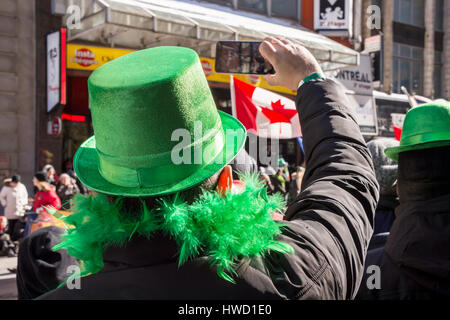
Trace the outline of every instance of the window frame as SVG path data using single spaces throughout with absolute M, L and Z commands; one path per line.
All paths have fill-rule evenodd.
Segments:
M 270 7 L 270 16 L 278 18 L 293 20 L 301 24 L 301 16 L 302 4 L 302 0 L 293 0 L 296 1 L 297 10 L 296 14 L 296 18 L 289 17 L 278 14 L 273 12 L 272 4 Z M 278 1 L 276 0 L 269 0 L 272 1 Z
M 301 20 L 302 0 L 293 0 L 297 2 L 296 5 L 297 7 L 296 18 L 285 16 L 281 14 L 273 12 L 272 5 L 273 1 L 278 1 L 276 0 L 260 0 L 265 2 L 265 10 L 263 11 L 256 9 L 246 7 L 239 4 L 239 0 L 229 0 L 229 4 L 225 4 L 219 0 L 197 0 L 197 1 L 214 3 L 217 4 L 233 8 L 235 10 L 244 11 L 264 15 L 264 16 L 277 18 L 291 20 L 289 21 L 294 21 L 301 26 Z
M 401 80 L 401 62 L 406 61 L 410 63 L 408 74 L 409 72 L 410 85 L 406 88 L 409 92 L 414 93 L 419 95 L 423 94 L 423 79 L 424 81 L 423 66 L 424 61 L 423 58 L 423 53 L 424 49 L 420 47 L 413 46 L 400 43 L 394 43 L 393 54 L 393 59 L 392 70 L 395 71 L 395 63 L 397 60 L 398 72 L 395 74 L 393 71 L 393 88 L 397 88 L 397 93 L 402 93 L 400 88 L 402 87 Z M 419 90 L 416 92 L 413 87 L 415 77 L 414 76 L 414 71 L 418 70 L 417 65 L 420 64 L 420 73 Z M 413 49 L 420 49 L 422 53 L 422 58 L 413 58 Z M 403 56 L 401 54 L 402 47 L 409 47 L 409 57 Z
M 239 10 L 251 12 L 261 14 L 268 16 L 269 14 L 269 0 L 258 0 L 261 2 L 265 2 L 265 9 L 262 11 L 256 9 L 243 6 L 240 4 L 240 0 L 238 0 L 237 3 L 237 10 Z
M 421 18 L 424 19 L 420 22 L 424 24 L 422 24 L 414 23 L 415 19 L 414 18 L 416 14 L 415 10 L 414 10 L 416 2 L 421 3 L 425 2 L 423 1 L 425 0 L 393 0 L 395 1 L 394 6 L 394 10 L 393 21 L 396 22 L 405 24 L 421 28 L 425 28 L 424 10 L 420 10 L 421 14 Z M 401 16 L 400 8 L 402 8 L 402 5 L 404 1 L 411 1 L 411 5 L 409 15 L 409 21 L 406 21 L 406 22 L 402 20 L 400 14 Z
M 444 19 L 445 21 L 444 14 L 444 7 L 445 5 L 444 0 L 435 0 L 435 20 L 434 27 L 435 31 L 443 32 L 444 30 Z M 442 4 L 442 8 L 440 11 L 439 8 L 438 3 L 436 2 L 440 1 Z M 439 21 L 440 25 L 438 25 L 438 20 L 437 18 L 439 14 L 440 12 L 440 17 Z

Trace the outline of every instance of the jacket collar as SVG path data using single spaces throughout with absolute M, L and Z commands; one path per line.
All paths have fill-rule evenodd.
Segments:
M 142 236 L 137 236 L 133 238 L 122 247 L 115 246 L 111 246 L 105 249 L 103 256 L 105 264 L 105 268 L 108 269 L 107 264 L 112 265 L 123 265 L 135 267 L 147 266 L 167 263 L 176 262 L 178 258 L 178 248 L 175 241 L 165 236 L 160 232 L 155 232 L 150 239 Z

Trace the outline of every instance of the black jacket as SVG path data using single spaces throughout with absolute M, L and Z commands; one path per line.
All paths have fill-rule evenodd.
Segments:
M 59 243 L 60 239 L 59 236 L 64 234 L 64 229 L 55 226 L 51 226 L 36 230 L 21 241 L 19 249 L 17 275 L 16 279 L 17 283 L 18 295 L 18 300 L 26 300 L 33 299 L 55 288 L 67 278 L 69 267 L 77 265 L 77 260 L 67 254 L 66 250 L 52 251 L 52 247 Z
M 366 272 L 358 296 L 361 299 L 425 299 L 450 298 L 450 169 L 450 146 L 399 153 L 399 172 L 398 183 L 400 194 L 400 204 L 395 211 L 395 219 L 384 247 L 369 251 L 366 261 L 366 268 L 373 266 L 379 267 L 380 275 L 379 287 L 374 287 L 374 272 Z M 367 287 L 367 281 L 372 285 Z
M 299 89 L 296 102 L 302 127 L 307 168 L 302 183 L 303 191 L 288 209 L 286 215 L 287 225 L 279 239 L 294 247 L 295 254 L 283 255 L 271 253 L 264 258 L 243 259 L 236 269 L 238 276 L 235 284 L 222 280 L 209 265 L 205 256 L 186 263 L 179 269 L 177 265 L 177 247 L 172 241 L 157 235 L 149 240 L 138 238 L 132 241 L 124 248 L 107 248 L 104 254 L 105 268 L 98 273 L 81 279 L 81 290 L 70 290 L 64 286 L 41 297 L 43 299 L 90 299 L 101 298 L 124 299 L 326 299 L 352 299 L 355 295 L 363 274 L 364 259 L 373 228 L 373 216 L 378 198 L 378 185 L 376 181 L 370 155 L 351 109 L 354 107 L 346 96 L 344 88 L 332 79 L 321 79 L 308 82 Z

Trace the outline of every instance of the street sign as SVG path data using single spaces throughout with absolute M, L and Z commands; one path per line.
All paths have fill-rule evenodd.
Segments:
M 56 137 L 61 133 L 62 129 L 62 122 L 61 118 L 57 116 L 58 117 L 54 117 L 51 121 L 48 121 L 47 126 L 47 134 Z
M 314 0 L 314 29 L 320 33 L 336 36 L 346 36 L 344 37 L 352 36 L 353 14 L 353 1 L 349 0 Z
M 60 99 L 60 69 L 61 65 L 60 62 L 61 58 L 60 41 L 60 31 L 57 31 L 47 35 L 47 112 L 49 112 L 59 103 Z
M 59 30 L 47 35 L 47 108 L 47 112 L 50 112 L 53 108 L 59 104 L 66 104 L 66 28 L 62 28 Z
M 374 52 L 379 51 L 381 50 L 382 36 L 380 35 L 376 35 L 365 39 L 364 44 L 365 42 L 364 51 L 367 52 Z
M 360 54 L 360 65 L 356 67 L 347 69 L 341 70 L 336 74 L 336 79 L 344 85 L 349 91 L 347 94 L 350 99 L 356 102 L 359 107 L 354 110 L 362 133 L 365 135 L 378 135 L 378 129 L 375 99 L 373 95 L 371 61 L 369 54 Z

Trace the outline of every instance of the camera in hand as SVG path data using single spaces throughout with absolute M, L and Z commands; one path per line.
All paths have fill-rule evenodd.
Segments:
M 263 42 L 259 41 L 218 41 L 216 47 L 216 56 L 215 71 L 219 73 L 248 74 L 271 74 L 276 73 L 270 63 L 266 61 L 259 51 L 259 45 Z

